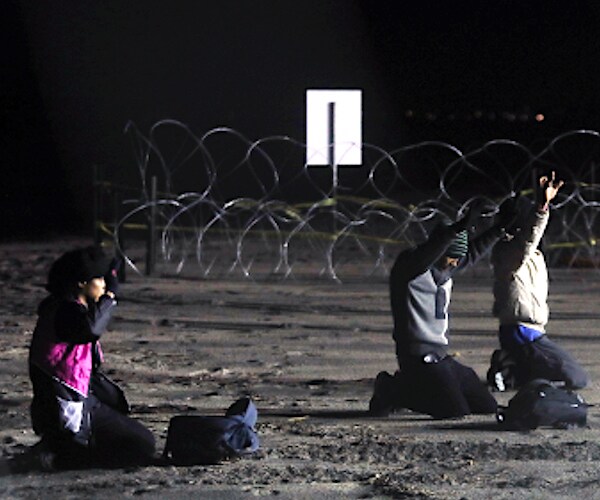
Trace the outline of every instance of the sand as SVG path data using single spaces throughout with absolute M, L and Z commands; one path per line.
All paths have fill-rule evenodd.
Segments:
M 31 430 L 28 412 L 31 390 L 27 372 L 27 351 L 36 319 L 36 307 L 45 294 L 42 286 L 50 263 L 62 252 L 81 242 L 7 243 L 0 245 L 0 281 L 2 285 L 0 324 L 0 498 L 252 498 L 429 498 L 433 499 L 572 498 L 600 498 L 600 407 L 589 408 L 588 428 L 571 430 L 539 429 L 528 433 L 500 431 L 493 416 L 472 416 L 457 420 L 436 420 L 404 410 L 387 418 L 371 418 L 366 412 L 374 378 L 379 371 L 396 369 L 387 288 L 384 279 L 357 279 L 341 285 L 325 279 L 251 280 L 235 277 L 210 280 L 173 276 L 148 278 L 129 273 L 115 318 L 103 339 L 106 372 L 122 385 L 133 407 L 133 414 L 153 431 L 162 452 L 169 418 L 178 414 L 220 415 L 237 398 L 249 394 L 258 406 L 261 449 L 253 456 L 212 466 L 177 467 L 169 465 L 107 470 L 98 469 L 44 473 L 23 460 L 38 439 Z M 552 269 L 549 335 L 581 360 L 593 379 L 591 386 L 579 392 L 589 403 L 600 403 L 600 324 L 598 272 L 589 270 Z M 486 264 L 456 278 L 452 306 L 451 351 L 483 377 L 497 342 L 491 310 L 490 272 Z M 514 393 L 497 394 L 499 402 L 505 404 Z

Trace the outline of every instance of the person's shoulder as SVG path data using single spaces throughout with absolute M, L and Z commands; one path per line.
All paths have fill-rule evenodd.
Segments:
M 410 247 L 403 250 L 399 253 L 396 259 L 396 263 L 395 268 L 402 269 L 408 267 L 412 267 L 412 263 L 414 258 L 420 255 L 420 246 L 413 246 L 415 247 Z
M 61 305 L 64 299 L 53 294 L 51 294 L 44 298 L 39 304 L 37 309 L 38 315 L 43 315 L 57 310 Z
M 57 314 L 85 314 L 87 310 L 87 307 L 76 299 L 64 298 L 58 299 L 57 308 Z

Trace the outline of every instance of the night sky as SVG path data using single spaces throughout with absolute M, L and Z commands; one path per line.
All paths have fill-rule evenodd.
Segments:
M 364 141 L 389 149 L 424 140 L 444 140 L 467 150 L 495 138 L 515 139 L 529 146 L 574 128 L 599 129 L 600 8 L 592 1 L 504 1 L 455 2 L 327 0 L 246 0 L 213 2 L 145 0 L 117 1 L 67 0 L 47 2 L 9 0 L 6 4 L 2 67 L 3 159 L 1 201 L 3 237 L 90 233 L 91 165 L 96 164 L 115 172 L 135 169 L 130 142 L 122 131 L 130 119 L 144 132 L 159 119 L 172 118 L 186 123 L 199 134 L 217 126 L 229 126 L 254 139 L 281 133 L 304 141 L 304 97 L 306 88 L 363 88 Z M 540 124 L 532 118 L 539 112 L 546 118 Z

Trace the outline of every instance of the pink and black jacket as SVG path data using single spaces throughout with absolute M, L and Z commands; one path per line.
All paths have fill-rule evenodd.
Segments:
M 48 425 L 53 426 L 51 415 L 54 411 L 57 397 L 74 401 L 83 401 L 88 397 L 92 372 L 102 361 L 99 339 L 106 330 L 117 301 L 106 295 L 89 307 L 74 299 L 69 300 L 50 295 L 38 307 L 38 321 L 34 331 L 29 353 L 29 371 L 33 386 L 34 398 L 32 406 L 32 418 L 35 431 L 43 434 Z

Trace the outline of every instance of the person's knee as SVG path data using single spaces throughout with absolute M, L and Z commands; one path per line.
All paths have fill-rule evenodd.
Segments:
M 451 367 L 452 362 L 445 359 L 437 363 L 423 366 L 418 378 L 413 379 L 413 400 L 417 411 L 428 414 L 436 419 L 459 418 L 471 413 L 468 402 L 461 388 L 460 381 Z
M 466 401 L 461 401 L 456 399 L 453 401 L 449 401 L 444 404 L 440 405 L 429 412 L 430 416 L 435 419 L 450 419 L 461 418 L 472 413 Z
M 452 368 L 459 382 L 461 392 L 466 402 L 468 408 L 465 414 L 492 414 L 497 412 L 497 402 L 486 386 L 481 380 L 473 368 L 462 364 L 452 359 Z
M 135 431 L 130 434 L 127 440 L 128 442 L 125 448 L 128 448 L 131 456 L 138 457 L 142 459 L 154 456 L 156 448 L 155 438 L 151 431 L 139 422 L 135 421 Z
M 493 396 L 487 391 L 487 388 L 484 388 L 479 396 L 475 398 L 471 398 L 469 402 L 472 414 L 479 414 L 483 415 L 488 414 L 494 414 L 498 411 L 498 406 L 497 402 Z
M 94 435 L 93 446 L 93 452 L 99 463 L 109 466 L 114 466 L 146 464 L 154 457 L 156 447 L 154 434 L 140 422 L 125 416 L 117 416 L 114 421 L 114 425 L 109 429 L 103 429 L 103 433 Z
M 534 343 L 533 346 L 540 349 L 541 355 L 534 356 L 533 362 L 534 367 L 532 375 L 538 375 L 538 372 L 544 378 L 551 380 L 563 381 L 568 388 L 573 389 L 580 389 L 586 387 L 589 383 L 589 377 L 587 373 L 575 358 L 567 351 L 559 346 L 551 340 L 544 336 Z
M 140 452 L 143 456 L 152 457 L 156 450 L 156 443 L 155 438 L 151 431 L 144 427 L 145 430 L 144 435 L 140 441 L 140 445 L 139 448 Z
M 584 388 L 588 386 L 590 381 L 588 374 L 579 366 L 578 369 L 569 374 L 566 378 L 565 382 L 568 388 L 573 389 L 580 389 Z

